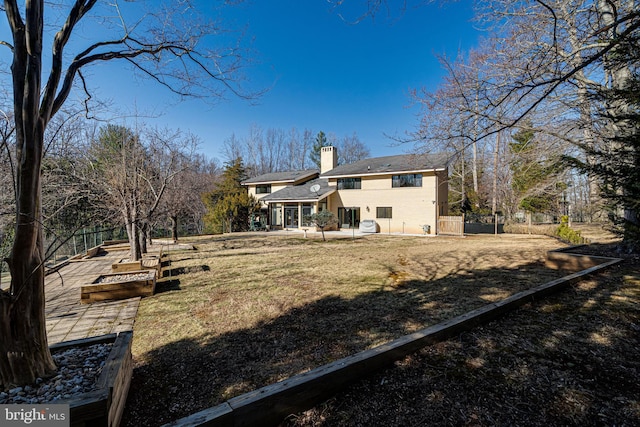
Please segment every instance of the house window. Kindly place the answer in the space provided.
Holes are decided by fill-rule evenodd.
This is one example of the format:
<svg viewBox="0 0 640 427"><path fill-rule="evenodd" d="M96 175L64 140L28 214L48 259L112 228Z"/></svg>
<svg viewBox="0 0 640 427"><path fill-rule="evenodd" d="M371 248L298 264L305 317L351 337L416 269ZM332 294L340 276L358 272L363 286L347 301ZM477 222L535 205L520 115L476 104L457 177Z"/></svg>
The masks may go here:
<svg viewBox="0 0 640 427"><path fill-rule="evenodd" d="M269 184L266 184L262 185L257 185L256 188L256 194L267 194L271 193L271 185Z"/></svg>
<svg viewBox="0 0 640 427"><path fill-rule="evenodd" d="M405 174L401 175L392 175L392 188L407 187L422 187L422 174Z"/></svg>
<svg viewBox="0 0 640 427"><path fill-rule="evenodd" d="M308 217L312 215L313 213L313 206L309 205L302 205L303 225L304 226L310 226L313 224L312 223L308 221Z"/></svg>
<svg viewBox="0 0 640 427"><path fill-rule="evenodd" d="M348 207L350 208L338 207L338 217L340 228L355 228L359 226L360 220L360 207Z"/></svg>
<svg viewBox="0 0 640 427"><path fill-rule="evenodd" d="M337 186L338 190L357 189L361 189L361 178L339 178L337 181Z"/></svg>
<svg viewBox="0 0 640 427"><path fill-rule="evenodd" d="M376 210L376 218L392 218L392 207L377 207Z"/></svg>

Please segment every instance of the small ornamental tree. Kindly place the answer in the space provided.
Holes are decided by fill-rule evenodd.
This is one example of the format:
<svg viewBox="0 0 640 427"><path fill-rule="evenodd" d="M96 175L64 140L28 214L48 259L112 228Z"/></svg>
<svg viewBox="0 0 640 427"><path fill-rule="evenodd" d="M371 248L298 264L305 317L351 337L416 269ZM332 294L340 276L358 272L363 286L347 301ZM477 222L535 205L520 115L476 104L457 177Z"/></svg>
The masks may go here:
<svg viewBox="0 0 640 427"><path fill-rule="evenodd" d="M322 234L323 241L327 241L326 240L324 232L325 228L338 223L337 219L333 213L327 210L324 210L317 213L312 214L304 217L305 222L310 223L314 225L321 230Z"/></svg>

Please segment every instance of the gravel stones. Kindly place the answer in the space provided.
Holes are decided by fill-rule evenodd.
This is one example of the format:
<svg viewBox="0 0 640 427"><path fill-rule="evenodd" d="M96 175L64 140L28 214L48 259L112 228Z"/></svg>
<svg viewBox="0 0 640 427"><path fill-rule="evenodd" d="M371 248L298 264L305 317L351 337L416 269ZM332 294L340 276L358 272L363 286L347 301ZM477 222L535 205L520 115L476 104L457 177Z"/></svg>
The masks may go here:
<svg viewBox="0 0 640 427"><path fill-rule="evenodd" d="M73 397L93 390L112 347L111 342L83 347L75 347L54 352L52 356L58 368L57 374L49 379L38 378L34 384L0 391L0 404L36 404L54 402L64 399L69 399Z"/></svg>
<svg viewBox="0 0 640 427"><path fill-rule="evenodd" d="M142 273L136 273L111 275L101 276L93 283L110 283L121 282L134 281L141 280L139 281L147 280L153 277L151 272L146 272Z"/></svg>

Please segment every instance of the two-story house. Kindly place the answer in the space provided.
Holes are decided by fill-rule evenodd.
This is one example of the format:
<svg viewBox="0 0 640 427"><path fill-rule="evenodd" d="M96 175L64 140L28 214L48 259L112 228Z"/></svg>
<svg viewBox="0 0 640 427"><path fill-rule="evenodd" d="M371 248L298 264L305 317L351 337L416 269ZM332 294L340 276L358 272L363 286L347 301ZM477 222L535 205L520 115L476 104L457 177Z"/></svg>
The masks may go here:
<svg viewBox="0 0 640 427"><path fill-rule="evenodd" d="M328 209L338 217L338 228L360 227L361 222L367 225L364 229L371 231L398 233L423 233L426 227L433 234L437 233L437 220L439 215L446 215L448 211L447 157L443 155L399 155L365 159L351 164L337 166L337 150L333 147L323 147L321 153L321 171L309 170L266 174L243 181L249 192L262 202L263 211L270 229L284 229L299 228L305 225L303 220L306 215Z"/></svg>

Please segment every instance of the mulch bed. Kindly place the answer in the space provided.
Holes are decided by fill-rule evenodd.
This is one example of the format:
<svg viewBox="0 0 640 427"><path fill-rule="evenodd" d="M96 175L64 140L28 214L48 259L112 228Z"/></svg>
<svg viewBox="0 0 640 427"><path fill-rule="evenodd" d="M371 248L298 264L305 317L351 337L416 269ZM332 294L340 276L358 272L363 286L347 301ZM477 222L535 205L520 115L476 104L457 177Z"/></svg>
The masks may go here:
<svg viewBox="0 0 640 427"><path fill-rule="evenodd" d="M624 281L626 275L640 275L640 259L629 255L623 264L542 301L530 304L500 319L461 335L457 338L431 346L398 362L391 368L359 382L326 402L306 412L292 416L282 425L288 427L331 426L588 426L623 426L640 425L640 286ZM595 255L621 256L611 247L593 247L588 250Z"/></svg>

